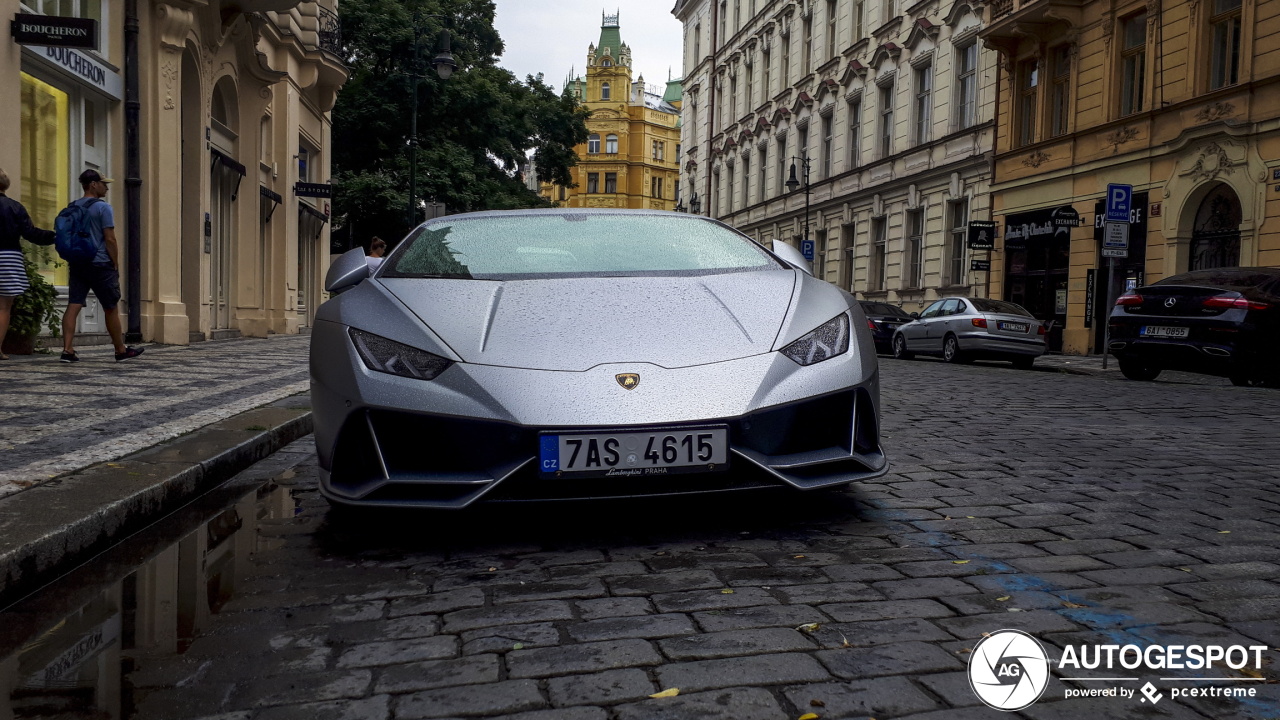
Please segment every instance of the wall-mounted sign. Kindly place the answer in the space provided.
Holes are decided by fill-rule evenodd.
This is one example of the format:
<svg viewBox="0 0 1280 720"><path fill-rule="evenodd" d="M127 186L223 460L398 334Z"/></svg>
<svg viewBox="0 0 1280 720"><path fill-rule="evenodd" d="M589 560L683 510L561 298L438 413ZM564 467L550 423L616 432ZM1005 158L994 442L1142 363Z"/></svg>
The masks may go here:
<svg viewBox="0 0 1280 720"><path fill-rule="evenodd" d="M1150 205L1149 212L1149 217L1161 217L1162 213L1162 203L1157 202Z"/></svg>
<svg viewBox="0 0 1280 720"><path fill-rule="evenodd" d="M991 263L990 260L971 260L971 271L990 271L991 267Z"/></svg>
<svg viewBox="0 0 1280 720"><path fill-rule="evenodd" d="M1095 312L1096 294L1096 279L1097 271L1093 268L1086 269L1086 290L1085 301L1084 328L1091 328L1093 325L1093 320Z"/></svg>
<svg viewBox="0 0 1280 720"><path fill-rule="evenodd" d="M19 44L96 50L98 46L98 29L96 20L70 17L50 16L26 13L17 13L11 24L11 30L14 40Z"/></svg>
<svg viewBox="0 0 1280 720"><path fill-rule="evenodd" d="M24 58L34 58L36 62L43 63L52 68L57 72L83 85L91 86L99 92L115 100L123 99L124 80L116 68L81 50L64 47L23 47L22 51Z"/></svg>
<svg viewBox="0 0 1280 720"><path fill-rule="evenodd" d="M969 249L986 250L994 249L994 241L996 225L995 221L982 221L970 220L968 226L967 245Z"/></svg>
<svg viewBox="0 0 1280 720"><path fill-rule="evenodd" d="M331 198L331 184L297 182L294 187L295 196L304 197Z"/></svg>

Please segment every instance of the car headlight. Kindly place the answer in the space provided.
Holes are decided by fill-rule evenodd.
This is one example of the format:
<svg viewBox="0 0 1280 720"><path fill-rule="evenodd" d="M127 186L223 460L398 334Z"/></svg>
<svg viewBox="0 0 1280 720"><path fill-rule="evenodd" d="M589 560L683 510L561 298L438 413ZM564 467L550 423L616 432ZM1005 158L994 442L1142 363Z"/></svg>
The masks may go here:
<svg viewBox="0 0 1280 720"><path fill-rule="evenodd" d="M432 380L451 365L453 361L413 347L353 328L349 328L349 334L363 363L371 370L413 379Z"/></svg>
<svg viewBox="0 0 1280 720"><path fill-rule="evenodd" d="M842 313L823 324L780 350L780 352L802 366L812 365L845 353L849 349L850 327L848 313Z"/></svg>

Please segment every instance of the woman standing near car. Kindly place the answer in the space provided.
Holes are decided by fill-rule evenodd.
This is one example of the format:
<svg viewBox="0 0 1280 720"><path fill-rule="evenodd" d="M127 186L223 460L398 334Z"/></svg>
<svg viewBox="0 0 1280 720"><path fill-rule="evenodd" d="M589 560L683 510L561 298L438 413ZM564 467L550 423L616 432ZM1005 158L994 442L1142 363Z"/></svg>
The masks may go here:
<svg viewBox="0 0 1280 720"><path fill-rule="evenodd" d="M16 297L26 292L29 287L24 259L19 240L23 237L36 244L47 245L54 242L54 231L38 229L31 222L28 212L22 204L6 195L10 185L10 179L4 170L0 168L0 343L2 343L9 327L11 311ZM7 360L8 356L0 352L0 360Z"/></svg>

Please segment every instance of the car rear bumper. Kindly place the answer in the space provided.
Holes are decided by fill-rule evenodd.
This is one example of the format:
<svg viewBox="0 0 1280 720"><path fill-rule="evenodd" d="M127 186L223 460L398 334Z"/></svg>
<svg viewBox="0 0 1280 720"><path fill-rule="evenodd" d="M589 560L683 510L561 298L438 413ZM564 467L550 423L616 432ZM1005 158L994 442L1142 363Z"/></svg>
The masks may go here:
<svg viewBox="0 0 1280 720"><path fill-rule="evenodd" d="M1045 341L1038 336L1026 338L1010 337L982 333L969 333L959 337L961 351L974 355L1003 356L1023 356L1036 357L1044 354L1046 347Z"/></svg>

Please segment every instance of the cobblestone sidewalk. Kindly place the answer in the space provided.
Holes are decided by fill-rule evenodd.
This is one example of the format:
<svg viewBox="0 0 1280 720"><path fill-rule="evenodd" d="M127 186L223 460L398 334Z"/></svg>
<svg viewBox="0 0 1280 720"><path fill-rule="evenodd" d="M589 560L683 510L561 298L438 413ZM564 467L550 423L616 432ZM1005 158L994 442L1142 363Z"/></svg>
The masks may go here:
<svg viewBox="0 0 1280 720"><path fill-rule="evenodd" d="M110 347L80 349L82 363L61 364L55 355L16 356L0 365L0 494L0 498L57 476L101 462L110 461L247 410L307 390L307 359L309 336L281 336L270 338L212 342L189 346L149 346L142 358L116 364Z"/></svg>

